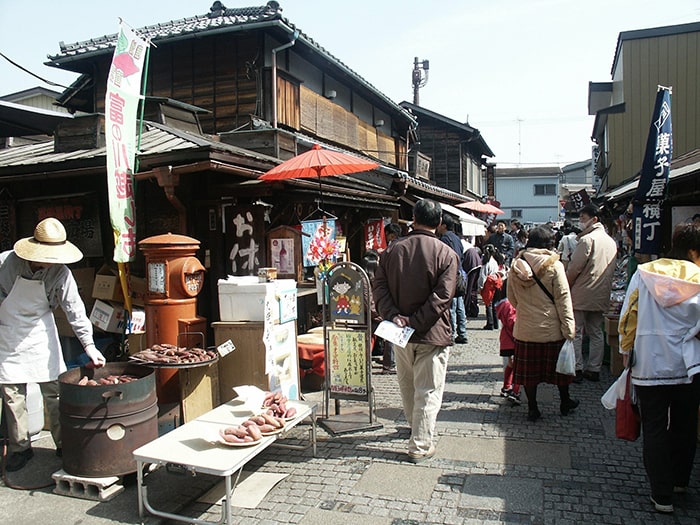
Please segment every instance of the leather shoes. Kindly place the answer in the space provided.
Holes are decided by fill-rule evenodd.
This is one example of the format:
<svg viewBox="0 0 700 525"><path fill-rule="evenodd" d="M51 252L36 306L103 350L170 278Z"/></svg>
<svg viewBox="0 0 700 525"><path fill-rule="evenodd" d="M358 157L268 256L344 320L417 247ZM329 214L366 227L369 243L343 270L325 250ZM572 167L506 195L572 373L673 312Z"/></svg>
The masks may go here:
<svg viewBox="0 0 700 525"><path fill-rule="evenodd" d="M600 381L599 372L589 371L590 370L586 370L582 372L582 374L583 378L593 382L597 382Z"/></svg>
<svg viewBox="0 0 700 525"><path fill-rule="evenodd" d="M34 455L33 449L30 448L23 451L12 453L6 460L5 470L8 472L13 472L21 470L28 462Z"/></svg>
<svg viewBox="0 0 700 525"><path fill-rule="evenodd" d="M541 418L541 412L537 409L533 409L535 410L529 410L527 419L531 422L534 422Z"/></svg>
<svg viewBox="0 0 700 525"><path fill-rule="evenodd" d="M579 384L583 382L583 374L582 370L576 370L576 374L574 378L573 377L573 382Z"/></svg>
<svg viewBox="0 0 700 525"><path fill-rule="evenodd" d="M569 414L569 412L575 410L579 405L579 401L571 399L560 402L560 411L561 415L565 416Z"/></svg>
<svg viewBox="0 0 700 525"><path fill-rule="evenodd" d="M455 339L455 343L458 344L466 344L468 341L467 337L463 336L459 336Z"/></svg>

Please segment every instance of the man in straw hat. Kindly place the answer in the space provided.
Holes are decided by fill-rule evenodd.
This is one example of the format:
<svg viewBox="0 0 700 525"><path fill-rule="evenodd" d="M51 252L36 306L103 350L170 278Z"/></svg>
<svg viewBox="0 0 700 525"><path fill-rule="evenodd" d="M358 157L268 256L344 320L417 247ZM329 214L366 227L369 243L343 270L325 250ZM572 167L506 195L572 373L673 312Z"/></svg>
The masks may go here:
<svg viewBox="0 0 700 525"><path fill-rule="evenodd" d="M27 382L39 384L50 421L52 436L57 447L56 454L61 457L62 447L58 403L58 376L66 370L52 310L60 305L93 366L98 367L105 365L105 358L94 345L92 326L78 292L77 284L66 265L83 259L82 251L66 239L66 230L56 218L47 218L37 224L33 237L17 240L13 250L0 254L0 394L4 403L9 442L5 470L20 471L33 456L28 428L28 413L26 405Z"/></svg>

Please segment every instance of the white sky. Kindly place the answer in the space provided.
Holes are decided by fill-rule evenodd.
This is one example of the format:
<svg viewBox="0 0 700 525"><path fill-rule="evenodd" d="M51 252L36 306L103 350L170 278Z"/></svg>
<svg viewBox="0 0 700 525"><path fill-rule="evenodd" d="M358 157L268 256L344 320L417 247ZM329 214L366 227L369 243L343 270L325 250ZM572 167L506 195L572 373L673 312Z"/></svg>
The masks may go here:
<svg viewBox="0 0 700 525"><path fill-rule="evenodd" d="M434 2L423 0L280 0L283 15L321 46L397 103L414 100L411 79L414 57L430 60L429 81L420 91L420 106L480 129L499 166L550 164L565 164L590 158L593 118L587 115L588 82L608 82L619 32L700 21L700 2L693 0L445 0ZM135 28L207 13L214 0L120 0L115 2L78 0L0 0L0 52L45 79L68 85L76 76L44 65L47 55L59 53L59 41L72 43L117 32L118 16ZM0 57L0 94L8 94L37 86L51 87L16 68ZM265 5L266 0L222 0L228 8Z"/></svg>

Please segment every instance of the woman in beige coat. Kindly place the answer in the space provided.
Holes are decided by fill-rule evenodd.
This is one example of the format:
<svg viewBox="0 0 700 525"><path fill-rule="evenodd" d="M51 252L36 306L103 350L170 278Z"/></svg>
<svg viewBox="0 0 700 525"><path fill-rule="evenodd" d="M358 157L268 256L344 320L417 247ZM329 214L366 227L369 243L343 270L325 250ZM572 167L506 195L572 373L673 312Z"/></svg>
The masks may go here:
<svg viewBox="0 0 700 525"><path fill-rule="evenodd" d="M557 385L560 393L560 414L566 415L580 404L569 397L569 385L574 377L560 374L555 370L559 352L565 340L574 339L575 325L569 288L564 269L557 253L553 251L555 234L548 227L536 227L530 231L528 242L524 251L514 260L509 272L507 296L517 312L513 334L515 339L514 382L524 386L528 401L528 419L533 422L542 417L537 405L537 384L544 382Z"/></svg>

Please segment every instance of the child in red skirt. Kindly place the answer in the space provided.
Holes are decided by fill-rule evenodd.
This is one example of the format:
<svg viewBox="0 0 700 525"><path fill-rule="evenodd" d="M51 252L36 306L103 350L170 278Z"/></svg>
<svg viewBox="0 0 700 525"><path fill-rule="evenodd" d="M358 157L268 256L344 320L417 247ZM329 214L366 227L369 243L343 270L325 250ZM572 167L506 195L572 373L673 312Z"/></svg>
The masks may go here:
<svg viewBox="0 0 700 525"><path fill-rule="evenodd" d="M499 355L503 357L504 374L503 385L499 394L515 404L520 404L520 385L513 383L513 360L515 344L513 333L513 329L516 317L515 309L506 297L507 281L499 272L488 276L482 290L482 298L487 305L493 305L497 317L501 324Z"/></svg>

